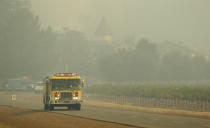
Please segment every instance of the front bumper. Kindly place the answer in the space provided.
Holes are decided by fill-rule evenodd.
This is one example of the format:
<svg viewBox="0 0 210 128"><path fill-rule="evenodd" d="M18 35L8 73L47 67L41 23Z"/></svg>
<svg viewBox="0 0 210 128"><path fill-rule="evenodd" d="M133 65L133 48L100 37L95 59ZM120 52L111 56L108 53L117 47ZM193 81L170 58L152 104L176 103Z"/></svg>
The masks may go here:
<svg viewBox="0 0 210 128"><path fill-rule="evenodd" d="M63 106L73 104L78 104L84 101L80 100L67 100L63 101L57 100L59 101L51 101L51 104L56 106L56 105L60 106L58 105L65 105Z"/></svg>

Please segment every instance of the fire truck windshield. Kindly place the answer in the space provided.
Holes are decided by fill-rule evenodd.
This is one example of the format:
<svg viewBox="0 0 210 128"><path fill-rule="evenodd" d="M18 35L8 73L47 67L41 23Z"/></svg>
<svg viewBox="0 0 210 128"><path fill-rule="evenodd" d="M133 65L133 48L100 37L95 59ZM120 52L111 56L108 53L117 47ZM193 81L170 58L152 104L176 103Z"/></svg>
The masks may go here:
<svg viewBox="0 0 210 128"><path fill-rule="evenodd" d="M64 90L80 90L80 79L53 79L52 82L52 89L53 91Z"/></svg>

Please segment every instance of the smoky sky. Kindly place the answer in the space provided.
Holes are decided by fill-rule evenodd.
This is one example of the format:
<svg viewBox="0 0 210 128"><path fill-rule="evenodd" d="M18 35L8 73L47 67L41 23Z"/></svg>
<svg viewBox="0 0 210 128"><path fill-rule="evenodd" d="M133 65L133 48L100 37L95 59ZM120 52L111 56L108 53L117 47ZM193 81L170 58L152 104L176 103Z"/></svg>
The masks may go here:
<svg viewBox="0 0 210 128"><path fill-rule="evenodd" d="M63 27L68 27L79 31L83 31L90 35L94 33L102 17L106 18L114 36L119 39L120 38L122 39L127 36L133 36L136 38L147 38L153 41L159 42L162 41L167 40L179 42L180 41L196 49L197 48L203 51L210 51L210 29L210 14L209 16L210 8L210 0L31 0L32 6L32 10L35 14L39 16L43 27L50 25L55 29L59 29Z"/></svg>

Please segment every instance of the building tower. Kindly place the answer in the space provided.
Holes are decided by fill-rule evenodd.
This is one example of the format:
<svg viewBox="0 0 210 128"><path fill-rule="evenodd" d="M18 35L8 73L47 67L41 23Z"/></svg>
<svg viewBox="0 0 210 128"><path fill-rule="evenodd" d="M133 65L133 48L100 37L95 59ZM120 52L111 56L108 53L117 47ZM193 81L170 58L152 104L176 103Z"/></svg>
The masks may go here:
<svg viewBox="0 0 210 128"><path fill-rule="evenodd" d="M95 35L96 39L102 41L106 41L107 43L111 43L112 41L112 34L106 19L103 17L98 26L96 30Z"/></svg>

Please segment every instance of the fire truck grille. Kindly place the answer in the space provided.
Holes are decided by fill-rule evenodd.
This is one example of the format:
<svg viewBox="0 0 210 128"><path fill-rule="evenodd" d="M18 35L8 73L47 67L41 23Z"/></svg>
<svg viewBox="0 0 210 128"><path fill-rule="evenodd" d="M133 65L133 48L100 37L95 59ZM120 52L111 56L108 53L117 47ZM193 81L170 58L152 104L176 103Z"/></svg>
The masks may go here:
<svg viewBox="0 0 210 128"><path fill-rule="evenodd" d="M61 99L72 99L72 92L61 92Z"/></svg>

